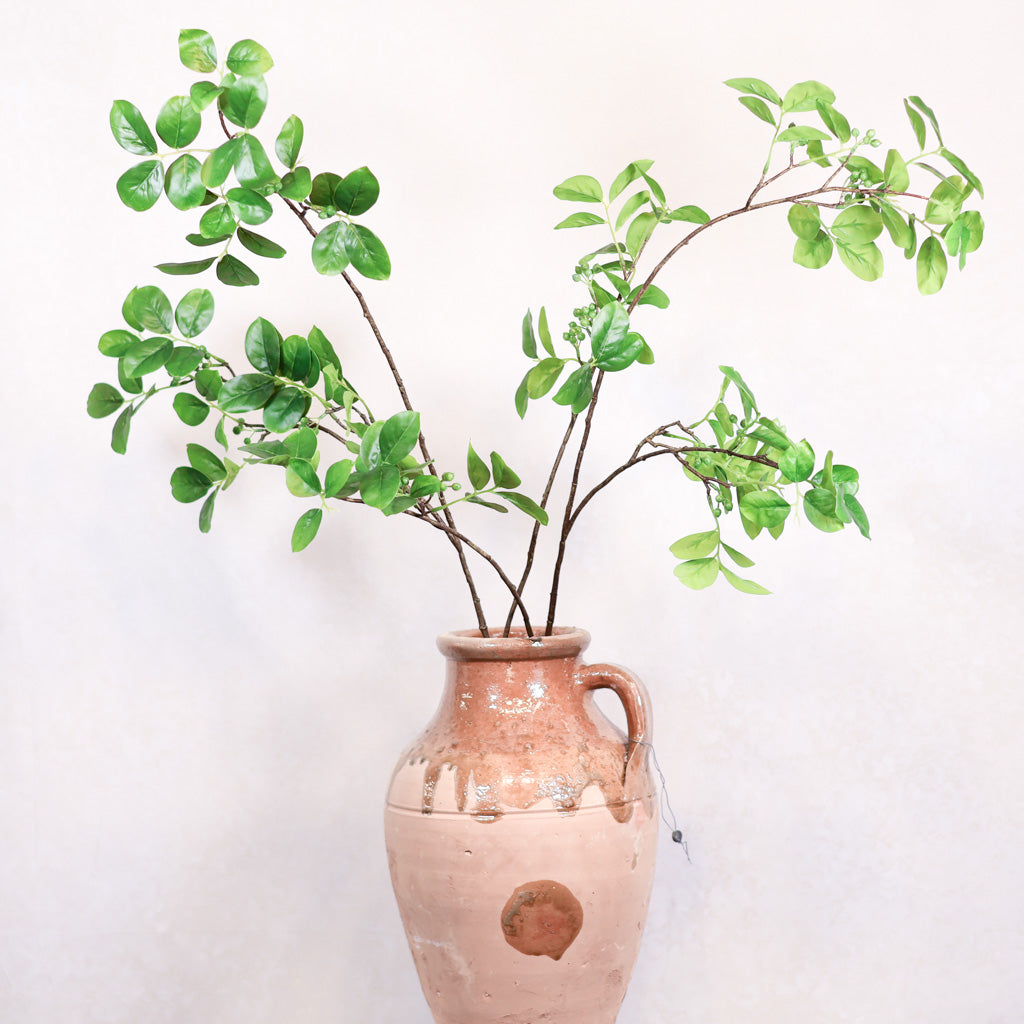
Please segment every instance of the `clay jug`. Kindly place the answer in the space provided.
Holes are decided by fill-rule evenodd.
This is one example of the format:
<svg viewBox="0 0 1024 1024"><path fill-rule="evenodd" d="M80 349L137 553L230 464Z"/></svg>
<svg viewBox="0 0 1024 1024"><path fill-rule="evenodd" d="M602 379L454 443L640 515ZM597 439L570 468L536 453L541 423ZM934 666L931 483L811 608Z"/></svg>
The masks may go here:
<svg viewBox="0 0 1024 1024"><path fill-rule="evenodd" d="M391 781L385 815L389 864L395 893L423 990L437 1024L614 1024L637 955L647 911L655 859L657 831L655 787L647 764L652 725L645 688L633 675L615 665L583 665L579 657L591 638L583 629L557 629L551 637L481 638L479 631L447 632L437 642L447 661L446 684L436 714L422 735L402 754ZM629 737L624 736L596 707L593 690L611 688L625 706Z"/></svg>

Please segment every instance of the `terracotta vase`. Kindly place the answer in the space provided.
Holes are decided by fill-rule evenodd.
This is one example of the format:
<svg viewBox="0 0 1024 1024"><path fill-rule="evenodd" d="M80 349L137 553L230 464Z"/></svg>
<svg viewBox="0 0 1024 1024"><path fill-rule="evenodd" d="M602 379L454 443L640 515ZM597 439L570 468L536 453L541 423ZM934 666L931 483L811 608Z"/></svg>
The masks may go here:
<svg viewBox="0 0 1024 1024"><path fill-rule="evenodd" d="M438 710L425 731L400 758L391 781L386 810L386 839L393 886L423 990L437 1024L614 1024L637 954L646 917L655 860L657 829L655 787L647 764L652 725L645 688L633 675L615 665L584 665L579 658L591 638L583 629L559 629L550 637L481 638L478 631L446 633L437 642L447 661L446 681ZM611 688L625 706L629 739L596 708L593 690Z"/></svg>

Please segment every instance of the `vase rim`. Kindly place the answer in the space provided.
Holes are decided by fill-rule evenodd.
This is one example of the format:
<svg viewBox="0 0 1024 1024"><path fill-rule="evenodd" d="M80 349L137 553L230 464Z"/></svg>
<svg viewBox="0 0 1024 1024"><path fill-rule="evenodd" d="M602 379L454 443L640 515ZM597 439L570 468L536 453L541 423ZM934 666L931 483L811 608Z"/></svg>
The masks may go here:
<svg viewBox="0 0 1024 1024"><path fill-rule="evenodd" d="M575 627L555 627L551 636L536 634L532 637L527 636L524 627L514 627L507 638L502 636L503 629L495 626L490 637L482 637L479 629L448 631L437 638L437 647L447 659L455 661L502 661L543 660L578 656L589 645L590 635L586 630Z"/></svg>

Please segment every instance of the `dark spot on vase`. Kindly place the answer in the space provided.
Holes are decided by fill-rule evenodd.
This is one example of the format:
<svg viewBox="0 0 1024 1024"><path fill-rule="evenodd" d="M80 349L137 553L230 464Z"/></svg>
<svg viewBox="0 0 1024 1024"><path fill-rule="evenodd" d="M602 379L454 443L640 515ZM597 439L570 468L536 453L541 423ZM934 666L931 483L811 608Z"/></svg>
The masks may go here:
<svg viewBox="0 0 1024 1024"><path fill-rule="evenodd" d="M521 884L506 902L501 915L501 925L506 941L520 953L533 956L545 955L556 961L560 959L578 935L582 926L583 910L579 901L566 886L551 880L539 880Z"/></svg>

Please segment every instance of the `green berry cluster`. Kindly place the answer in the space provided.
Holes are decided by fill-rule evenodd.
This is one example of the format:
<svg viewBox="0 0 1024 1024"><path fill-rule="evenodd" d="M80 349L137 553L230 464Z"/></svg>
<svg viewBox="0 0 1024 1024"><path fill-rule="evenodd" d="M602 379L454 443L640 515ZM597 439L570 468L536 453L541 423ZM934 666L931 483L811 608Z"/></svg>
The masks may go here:
<svg viewBox="0 0 1024 1024"><path fill-rule="evenodd" d="M563 339L577 347L589 334L598 311L596 304L591 304L585 307L578 307L573 310L574 320L569 323L567 331L563 335Z"/></svg>

